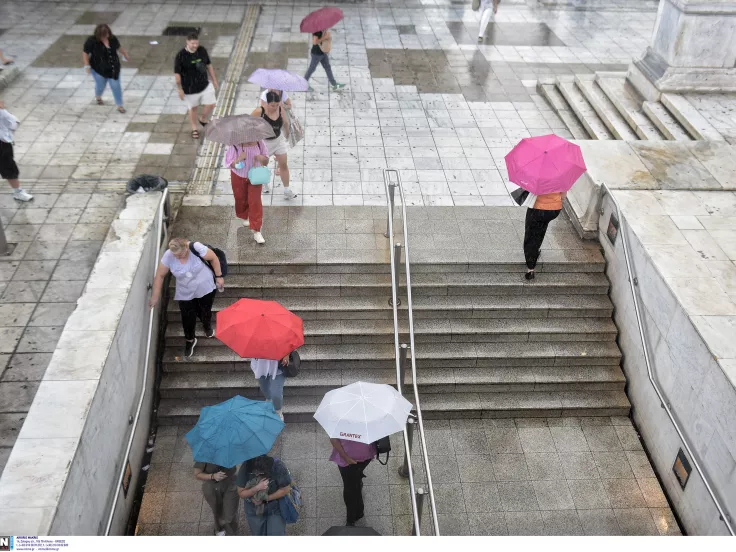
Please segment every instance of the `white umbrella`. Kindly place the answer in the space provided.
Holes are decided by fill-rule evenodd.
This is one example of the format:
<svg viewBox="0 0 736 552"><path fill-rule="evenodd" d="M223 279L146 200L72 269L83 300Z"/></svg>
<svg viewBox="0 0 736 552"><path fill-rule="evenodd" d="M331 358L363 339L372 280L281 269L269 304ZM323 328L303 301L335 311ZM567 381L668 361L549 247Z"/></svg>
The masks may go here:
<svg viewBox="0 0 736 552"><path fill-rule="evenodd" d="M337 438L365 443L371 443L383 437L403 430L412 406L396 389L388 385L362 382L358 382L330 391L325 395L314 416L331 438Z"/></svg>

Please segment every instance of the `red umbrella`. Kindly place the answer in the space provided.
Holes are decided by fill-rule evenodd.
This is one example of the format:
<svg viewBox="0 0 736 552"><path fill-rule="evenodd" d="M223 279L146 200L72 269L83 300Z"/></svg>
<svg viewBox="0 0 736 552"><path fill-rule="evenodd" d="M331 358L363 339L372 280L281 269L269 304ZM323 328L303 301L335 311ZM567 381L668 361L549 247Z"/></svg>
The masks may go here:
<svg viewBox="0 0 736 552"><path fill-rule="evenodd" d="M314 33L326 30L332 27L342 20L344 15L341 9L334 7L324 7L307 15L301 22L300 27L300 32Z"/></svg>
<svg viewBox="0 0 736 552"><path fill-rule="evenodd" d="M537 195L555 192L564 192L570 189L577 179L587 170L579 146L553 134L522 139L505 158L510 181L530 192Z"/></svg>
<svg viewBox="0 0 736 552"><path fill-rule="evenodd" d="M216 337L243 358L257 358L279 360L304 344L303 320L275 301L265 301L250 299L241 299L217 314Z"/></svg>

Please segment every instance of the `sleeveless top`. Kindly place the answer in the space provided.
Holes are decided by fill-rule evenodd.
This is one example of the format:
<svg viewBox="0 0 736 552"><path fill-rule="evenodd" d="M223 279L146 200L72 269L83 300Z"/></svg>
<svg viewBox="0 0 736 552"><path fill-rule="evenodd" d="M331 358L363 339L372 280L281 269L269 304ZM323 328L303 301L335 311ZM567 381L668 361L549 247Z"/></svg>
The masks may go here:
<svg viewBox="0 0 736 552"><path fill-rule="evenodd" d="M262 112L261 117L265 120L271 125L273 129L275 134L275 138L271 138L268 140L272 140L279 137L281 132L281 129L283 125L283 118L281 113L281 109L279 106L279 115L278 119L274 120L270 119L266 114L265 109L261 107Z"/></svg>

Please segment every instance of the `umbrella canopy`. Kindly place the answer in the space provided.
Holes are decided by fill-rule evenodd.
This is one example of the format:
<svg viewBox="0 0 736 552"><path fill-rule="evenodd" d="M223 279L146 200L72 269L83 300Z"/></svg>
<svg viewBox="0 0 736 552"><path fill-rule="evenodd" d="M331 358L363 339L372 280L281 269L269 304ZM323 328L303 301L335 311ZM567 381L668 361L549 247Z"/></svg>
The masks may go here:
<svg viewBox="0 0 736 552"><path fill-rule="evenodd" d="M370 527L346 526L333 526L321 535L326 536L382 536L376 530Z"/></svg>
<svg viewBox="0 0 736 552"><path fill-rule="evenodd" d="M325 395L314 416L331 438L337 438L365 443L371 443L383 437L403 430L412 406L397 390L389 385L361 382L361 381L330 391Z"/></svg>
<svg viewBox="0 0 736 552"><path fill-rule="evenodd" d="M285 70L279 69L267 69L259 68L250 75L248 81L252 83L257 84L264 88L285 91L307 91L309 87L308 82L301 76Z"/></svg>
<svg viewBox="0 0 736 552"><path fill-rule="evenodd" d="M228 468L266 453L270 450L285 424L275 412L271 403L251 400L240 396L236 396L220 404L202 408L197 425L184 436L193 450L193 457L196 462L212 463Z"/></svg>
<svg viewBox="0 0 736 552"><path fill-rule="evenodd" d="M265 301L250 299L241 299L217 314L216 337L243 358L255 358L279 360L304 344L303 320L275 301Z"/></svg>
<svg viewBox="0 0 736 552"><path fill-rule="evenodd" d="M341 9L334 7L324 7L307 15L301 22L300 27L301 32L313 33L326 30L332 27L343 19L344 15Z"/></svg>
<svg viewBox="0 0 736 552"><path fill-rule="evenodd" d="M522 139L505 158L509 176L509 180L526 190L537 195L555 192L564 192L570 189L577 179L587 170L579 146L553 134L535 137Z"/></svg>
<svg viewBox="0 0 736 552"><path fill-rule="evenodd" d="M261 118L252 116L248 114L213 119L206 127L205 132L206 138L212 141L227 145L235 145L252 142L256 142L263 139L274 138L275 134L271 125Z"/></svg>

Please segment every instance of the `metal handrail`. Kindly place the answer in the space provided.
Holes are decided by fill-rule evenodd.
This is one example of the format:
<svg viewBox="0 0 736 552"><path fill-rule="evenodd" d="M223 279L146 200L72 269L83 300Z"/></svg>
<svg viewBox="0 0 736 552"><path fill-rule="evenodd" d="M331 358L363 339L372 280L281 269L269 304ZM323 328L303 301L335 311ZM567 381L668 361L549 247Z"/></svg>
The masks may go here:
<svg viewBox="0 0 736 552"><path fill-rule="evenodd" d="M132 422L132 426L117 484L105 531L105 536L109 535L120 494L128 460L131 451L147 390L146 382L148 377L152 332L154 321L154 309L150 309L145 359L137 410ZM161 244L168 240L168 228L164 223L164 211L168 211L168 188L163 190L157 212L156 237L156 250L153 275L154 277L159 264ZM161 239L162 229L166 238Z"/></svg>
<svg viewBox="0 0 736 552"><path fill-rule="evenodd" d="M667 414L683 444L696 470L699 474L720 515L720 519L724 522L729 532L732 536L736 534L732 525L730 515L726 513L720 501L715 494L689 443L669 406L667 401L657 382L655 381L648 349L648 343L643 326L637 294L635 289L638 285L638 281L633 274L626 233L626 229L622 224L625 219L620 205L607 185L604 182L601 186L601 201L606 194L611 198L617 210L622 228L621 235L625 261L638 327L643 349L648 378L658 397L662 407Z"/></svg>
<svg viewBox="0 0 736 552"><path fill-rule="evenodd" d="M394 242L393 223L394 189L399 188L401 202L404 243L409 340L409 346L411 354L411 370L416 412L416 422L419 428L419 442L426 473L428 492L431 505L431 514L435 535L439 537L440 533L429 462L426 450L426 443L417 382L417 378L411 285L406 205L405 198L398 171L388 168L384 173L384 183L387 195L388 214L387 235L389 240L392 292L392 306L394 322L394 340L397 375L397 388L400 393L404 384L404 370L402 366L399 340L398 309L398 291L399 283ZM417 511L416 497L411 464L410 438L404 428L404 438L408 476L410 481L411 498L414 517L414 525L416 536L420 536L420 524L421 510ZM392 173L396 173L396 184L392 184L387 176Z"/></svg>

